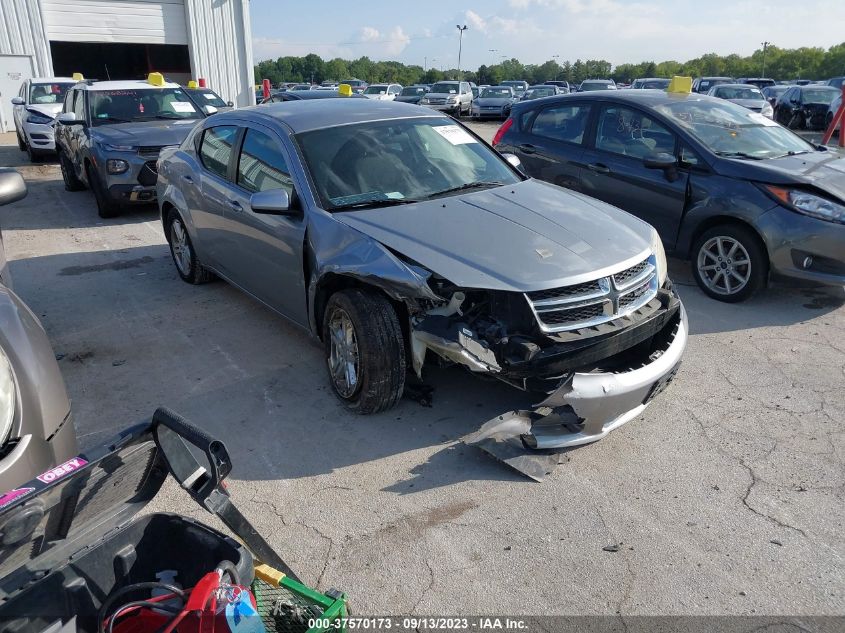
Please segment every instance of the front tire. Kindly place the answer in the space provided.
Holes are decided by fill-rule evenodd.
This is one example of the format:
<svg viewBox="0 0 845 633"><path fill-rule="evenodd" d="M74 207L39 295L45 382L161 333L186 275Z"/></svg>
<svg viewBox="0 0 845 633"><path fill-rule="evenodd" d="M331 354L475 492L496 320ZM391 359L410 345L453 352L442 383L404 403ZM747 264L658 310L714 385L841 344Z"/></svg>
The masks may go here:
<svg viewBox="0 0 845 633"><path fill-rule="evenodd" d="M121 209L109 198L98 176L90 164L86 165L86 171L89 187L94 195L97 206L99 217L106 219L116 217Z"/></svg>
<svg viewBox="0 0 845 633"><path fill-rule="evenodd" d="M405 349L403 335L396 312L387 298L375 291L354 288L337 292L330 297L323 318L322 330L330 382L336 395L349 410L361 414L369 414L384 411L396 405L403 393L406 369Z"/></svg>
<svg viewBox="0 0 845 633"><path fill-rule="evenodd" d="M18 144L19 150L25 152L27 149L27 145L20 133L16 133Z"/></svg>
<svg viewBox="0 0 845 633"><path fill-rule="evenodd" d="M42 155L40 152L32 147L31 144L26 144L26 151L28 158L31 163L37 163L41 161Z"/></svg>
<svg viewBox="0 0 845 633"><path fill-rule="evenodd" d="M196 255L189 235L182 219L178 213L172 212L168 218L166 230L166 236L172 257L179 276L187 283L197 285L209 282L213 279L213 274L203 266Z"/></svg>
<svg viewBox="0 0 845 633"><path fill-rule="evenodd" d="M769 262L764 246L757 235L751 230L742 226L726 224L714 227L701 234L695 243L692 252L692 273L699 286L709 297L723 302L734 303L746 300L765 285L768 278Z"/></svg>
<svg viewBox="0 0 845 633"><path fill-rule="evenodd" d="M72 164L67 156L63 151L59 150L58 152L60 167L64 184L65 190L72 192L80 191L85 189L85 185L75 174Z"/></svg>

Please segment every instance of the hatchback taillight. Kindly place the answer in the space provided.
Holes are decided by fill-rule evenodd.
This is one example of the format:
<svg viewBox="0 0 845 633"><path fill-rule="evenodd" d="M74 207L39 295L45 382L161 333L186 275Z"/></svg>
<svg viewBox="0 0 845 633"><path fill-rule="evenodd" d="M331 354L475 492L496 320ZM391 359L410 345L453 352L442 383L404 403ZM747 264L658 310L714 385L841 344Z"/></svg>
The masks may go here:
<svg viewBox="0 0 845 633"><path fill-rule="evenodd" d="M501 126L496 133L492 141L492 145L494 146L498 145L501 141L504 135L510 128L513 125L514 121L512 118L508 118Z"/></svg>

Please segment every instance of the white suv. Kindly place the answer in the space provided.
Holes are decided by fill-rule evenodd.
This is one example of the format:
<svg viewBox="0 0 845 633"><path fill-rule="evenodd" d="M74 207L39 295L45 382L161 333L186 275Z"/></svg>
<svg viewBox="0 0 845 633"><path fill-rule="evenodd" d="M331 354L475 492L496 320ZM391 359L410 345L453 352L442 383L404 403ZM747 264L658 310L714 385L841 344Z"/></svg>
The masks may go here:
<svg viewBox="0 0 845 633"><path fill-rule="evenodd" d="M471 111L473 96L470 83L463 81L440 81L433 85L430 92L420 100L420 104L448 113L454 116L469 115Z"/></svg>
<svg viewBox="0 0 845 633"><path fill-rule="evenodd" d="M14 120L19 148L28 153L30 161L35 162L43 156L55 152L54 130L52 124L55 117L61 111L66 92L77 82L70 77L54 77L52 78L35 78L24 80L18 95L12 99Z"/></svg>
<svg viewBox="0 0 845 633"><path fill-rule="evenodd" d="M362 94L369 99L378 100L394 100L402 92L402 86L398 84L373 84L364 89Z"/></svg>

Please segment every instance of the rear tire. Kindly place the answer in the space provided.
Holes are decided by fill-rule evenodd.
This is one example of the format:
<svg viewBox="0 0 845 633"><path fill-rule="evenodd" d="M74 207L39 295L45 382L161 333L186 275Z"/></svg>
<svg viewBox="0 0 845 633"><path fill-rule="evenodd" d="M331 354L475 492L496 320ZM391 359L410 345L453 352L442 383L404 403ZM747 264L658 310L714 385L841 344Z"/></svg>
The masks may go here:
<svg viewBox="0 0 845 633"><path fill-rule="evenodd" d="M90 164L86 164L86 172L89 186L94 195L97 206L99 216L105 219L112 218L118 215L120 208L109 198L96 173L92 168Z"/></svg>
<svg viewBox="0 0 845 633"><path fill-rule="evenodd" d="M183 281L195 285L207 283L214 278L213 274L202 265L195 252L189 235L182 219L178 212L172 211L168 217L165 234L176 269Z"/></svg>
<svg viewBox="0 0 845 633"><path fill-rule="evenodd" d="M20 151L26 151L27 149L27 144L19 133L16 134L17 137L18 145Z"/></svg>
<svg viewBox="0 0 845 633"><path fill-rule="evenodd" d="M63 151L58 150L58 156L65 189L68 191L73 192L84 190L86 185L78 178L73 170L73 167L69 159Z"/></svg>
<svg viewBox="0 0 845 633"><path fill-rule="evenodd" d="M361 414L369 414L384 411L396 405L403 393L406 370L406 361L403 335L395 309L385 297L376 291L354 288L337 292L330 297L323 318L322 330L329 380L336 395L349 410Z"/></svg>
<svg viewBox="0 0 845 633"><path fill-rule="evenodd" d="M40 162L42 158L42 154L37 150L33 148L30 144L27 144L26 149L29 161L32 163L36 163Z"/></svg>
<svg viewBox="0 0 845 633"><path fill-rule="evenodd" d="M744 301L766 285L769 269L768 257L765 248L760 239L751 229L739 225L725 224L707 229L695 242L691 254L692 273L701 290L711 298L728 303L734 303Z"/></svg>

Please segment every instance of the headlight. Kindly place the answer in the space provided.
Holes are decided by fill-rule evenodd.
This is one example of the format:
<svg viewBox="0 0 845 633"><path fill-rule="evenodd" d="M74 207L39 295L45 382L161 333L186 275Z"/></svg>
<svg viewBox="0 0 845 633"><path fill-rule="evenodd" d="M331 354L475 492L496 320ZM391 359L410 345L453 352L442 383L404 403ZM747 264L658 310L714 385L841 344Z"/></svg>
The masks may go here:
<svg viewBox="0 0 845 633"><path fill-rule="evenodd" d="M127 161L120 159L108 159L106 162L106 167L107 173L112 174L120 174L124 173L128 170L129 166Z"/></svg>
<svg viewBox="0 0 845 633"><path fill-rule="evenodd" d="M761 114L766 117L771 118L773 117L773 109L771 105L767 101L762 108L761 113Z"/></svg>
<svg viewBox="0 0 845 633"><path fill-rule="evenodd" d="M790 209L814 218L827 221L845 224L845 207L841 204L808 192L769 185L765 185L766 189L779 201Z"/></svg>
<svg viewBox="0 0 845 633"><path fill-rule="evenodd" d="M138 147L130 145L115 145L106 143L101 146L107 151L124 151L122 152L136 151Z"/></svg>
<svg viewBox="0 0 845 633"><path fill-rule="evenodd" d="M661 287L665 282L668 275L668 268L667 261L662 241L656 230L652 229L652 234L650 248L655 257L659 284Z"/></svg>
<svg viewBox="0 0 845 633"><path fill-rule="evenodd" d="M422 98L420 101L421 104L428 104L430 103L428 99L426 98Z"/></svg>
<svg viewBox="0 0 845 633"><path fill-rule="evenodd" d="M0 348L0 442L5 442L10 432L14 418L16 401L16 387L11 365L5 353Z"/></svg>
<svg viewBox="0 0 845 633"><path fill-rule="evenodd" d="M456 103L458 102L458 98L454 96L448 98L448 102L451 103Z"/></svg>
<svg viewBox="0 0 845 633"><path fill-rule="evenodd" d="M28 123L45 125L49 124L54 120L50 117L39 113L31 112L30 110L26 119Z"/></svg>

